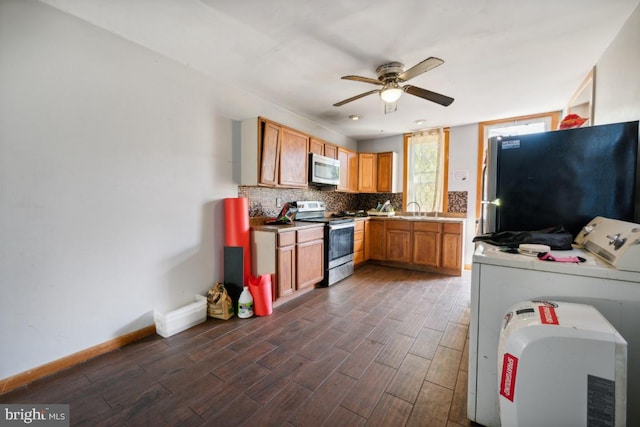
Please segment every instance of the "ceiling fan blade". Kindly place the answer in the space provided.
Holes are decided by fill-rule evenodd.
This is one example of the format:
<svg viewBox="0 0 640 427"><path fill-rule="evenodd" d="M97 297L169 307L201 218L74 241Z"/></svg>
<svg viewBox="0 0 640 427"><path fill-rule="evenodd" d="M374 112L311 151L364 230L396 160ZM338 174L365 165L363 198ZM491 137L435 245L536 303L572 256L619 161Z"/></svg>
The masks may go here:
<svg viewBox="0 0 640 427"><path fill-rule="evenodd" d="M346 75L348 76L343 76L342 79L346 80L350 80L368 83L379 85L383 85L384 83L383 82L376 79L371 78L352 75Z"/></svg>
<svg viewBox="0 0 640 427"><path fill-rule="evenodd" d="M430 101L434 102L443 106L449 106L455 99L435 92L433 92L425 89L410 85L405 85L402 90L412 95L417 96Z"/></svg>
<svg viewBox="0 0 640 427"><path fill-rule="evenodd" d="M401 81L407 81L411 79L444 63L442 59L434 57L430 57L426 59L400 74L397 78Z"/></svg>
<svg viewBox="0 0 640 427"><path fill-rule="evenodd" d="M374 93L378 93L380 91L378 90L373 90L366 92L341 101L334 104L333 105L334 107L338 107L343 105Z"/></svg>

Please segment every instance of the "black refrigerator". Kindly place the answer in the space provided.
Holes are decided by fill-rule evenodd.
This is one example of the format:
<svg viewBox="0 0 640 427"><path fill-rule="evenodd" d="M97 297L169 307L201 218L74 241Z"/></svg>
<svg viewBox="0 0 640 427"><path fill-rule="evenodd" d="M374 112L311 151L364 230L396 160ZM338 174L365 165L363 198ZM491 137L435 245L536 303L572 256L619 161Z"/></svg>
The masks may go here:
<svg viewBox="0 0 640 427"><path fill-rule="evenodd" d="M640 222L640 185L638 149L638 121L627 122L508 137L493 137L489 141L484 178L482 233L509 231L533 231L561 225L575 236L593 217L600 216L632 222Z"/></svg>

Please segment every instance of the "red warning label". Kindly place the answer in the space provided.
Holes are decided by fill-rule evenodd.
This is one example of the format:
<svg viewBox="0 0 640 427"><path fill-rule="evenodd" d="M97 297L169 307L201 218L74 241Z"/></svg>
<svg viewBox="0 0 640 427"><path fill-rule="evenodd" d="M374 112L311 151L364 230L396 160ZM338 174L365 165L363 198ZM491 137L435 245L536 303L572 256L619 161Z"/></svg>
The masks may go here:
<svg viewBox="0 0 640 427"><path fill-rule="evenodd" d="M508 353L505 353L503 359L502 373L500 383L500 394L509 400L513 402L514 398L516 377L517 373L518 358Z"/></svg>
<svg viewBox="0 0 640 427"><path fill-rule="evenodd" d="M556 308L544 305L540 305L538 308L540 313L541 323L544 324L558 325L559 324L556 313L555 309Z"/></svg>

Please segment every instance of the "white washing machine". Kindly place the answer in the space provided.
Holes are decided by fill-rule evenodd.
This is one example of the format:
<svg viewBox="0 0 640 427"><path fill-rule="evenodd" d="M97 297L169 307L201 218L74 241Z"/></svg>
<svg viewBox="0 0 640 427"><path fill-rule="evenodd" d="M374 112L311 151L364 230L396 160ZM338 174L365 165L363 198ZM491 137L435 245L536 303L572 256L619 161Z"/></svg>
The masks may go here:
<svg viewBox="0 0 640 427"><path fill-rule="evenodd" d="M609 427L626 426L626 406L627 342L609 322L592 306L565 302L541 301L527 301L512 306L505 315L498 345L498 383L500 422L503 427L519 426L548 427L596 426Z"/></svg>

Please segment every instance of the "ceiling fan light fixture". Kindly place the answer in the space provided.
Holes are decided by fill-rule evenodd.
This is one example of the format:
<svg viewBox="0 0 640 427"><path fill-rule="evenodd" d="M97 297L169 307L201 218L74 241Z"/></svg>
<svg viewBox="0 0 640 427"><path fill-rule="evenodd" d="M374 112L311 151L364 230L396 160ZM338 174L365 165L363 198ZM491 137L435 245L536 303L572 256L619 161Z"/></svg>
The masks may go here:
<svg viewBox="0 0 640 427"><path fill-rule="evenodd" d="M382 100L386 103L392 103L397 101L400 97L403 91L396 83L391 83L386 85L380 92L380 96Z"/></svg>

